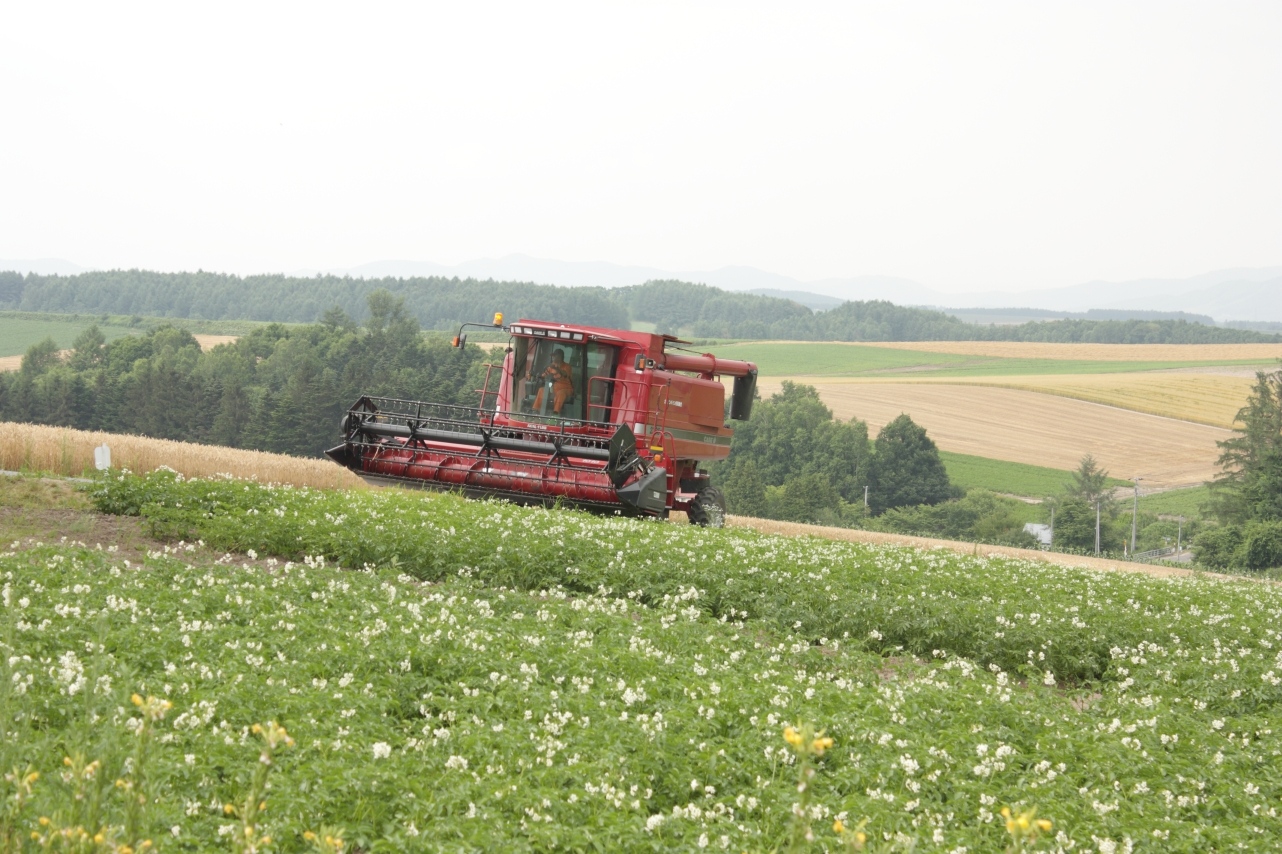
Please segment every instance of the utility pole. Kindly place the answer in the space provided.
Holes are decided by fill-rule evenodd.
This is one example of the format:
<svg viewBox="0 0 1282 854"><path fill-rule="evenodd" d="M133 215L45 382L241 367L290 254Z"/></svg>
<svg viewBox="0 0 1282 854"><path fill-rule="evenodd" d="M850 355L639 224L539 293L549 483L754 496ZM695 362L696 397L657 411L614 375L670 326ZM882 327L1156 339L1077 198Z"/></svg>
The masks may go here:
<svg viewBox="0 0 1282 854"><path fill-rule="evenodd" d="M1182 550L1182 531L1183 517L1179 516L1179 525L1177 531L1177 548L1176 553L1179 554Z"/></svg>
<svg viewBox="0 0 1282 854"><path fill-rule="evenodd" d="M1138 513L1138 491L1139 483L1142 478L1134 477L1134 500L1130 552L1133 557L1136 551L1136 544Z"/></svg>
<svg viewBox="0 0 1282 854"><path fill-rule="evenodd" d="M1098 556L1100 552L1100 502L1097 498L1096 505L1095 541L1095 554Z"/></svg>
<svg viewBox="0 0 1282 854"><path fill-rule="evenodd" d="M865 485L864 494L864 505L866 510L868 507L868 503L869 485Z"/></svg>

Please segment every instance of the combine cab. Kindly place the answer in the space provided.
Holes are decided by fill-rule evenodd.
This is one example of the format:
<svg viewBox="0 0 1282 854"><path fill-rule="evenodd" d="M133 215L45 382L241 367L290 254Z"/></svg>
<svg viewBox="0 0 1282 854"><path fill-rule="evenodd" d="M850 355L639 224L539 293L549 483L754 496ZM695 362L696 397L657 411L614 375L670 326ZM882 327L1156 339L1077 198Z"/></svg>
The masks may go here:
<svg viewBox="0 0 1282 854"><path fill-rule="evenodd" d="M524 504L562 503L602 512L664 517L673 509L685 511L693 523L717 527L724 524L725 500L699 465L728 456L733 431L726 423L726 390L719 377L734 378L728 417L746 421L754 399L757 371L754 364L666 349L681 341L671 336L523 320L504 327L501 313L487 329L503 329L512 335L501 365L490 365L478 409L369 396L360 398L342 419L344 441L326 454L369 482L458 491L473 497L497 497ZM462 347L467 339L461 333L454 345Z"/></svg>

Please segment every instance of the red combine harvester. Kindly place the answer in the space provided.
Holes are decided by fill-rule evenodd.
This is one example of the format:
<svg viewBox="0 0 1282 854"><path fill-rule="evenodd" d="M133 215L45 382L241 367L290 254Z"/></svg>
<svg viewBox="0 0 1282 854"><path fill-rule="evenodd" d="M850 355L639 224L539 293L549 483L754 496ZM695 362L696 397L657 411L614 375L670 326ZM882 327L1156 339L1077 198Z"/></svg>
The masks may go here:
<svg viewBox="0 0 1282 854"><path fill-rule="evenodd" d="M463 326L504 330L512 335L501 366L489 364L479 409L368 396L360 398L341 420L345 440L326 454L368 482L460 491L471 497L497 497L523 504L562 503L602 512L664 517L673 509L685 511L694 524L722 527L726 502L699 464L728 456L733 431L726 423L725 388L717 377L734 377L729 418L746 421L753 405L757 374L755 364L665 349L682 342L672 336L525 320L504 327L502 314L496 314L493 325L467 324ZM466 337L461 329L454 346L464 346Z"/></svg>

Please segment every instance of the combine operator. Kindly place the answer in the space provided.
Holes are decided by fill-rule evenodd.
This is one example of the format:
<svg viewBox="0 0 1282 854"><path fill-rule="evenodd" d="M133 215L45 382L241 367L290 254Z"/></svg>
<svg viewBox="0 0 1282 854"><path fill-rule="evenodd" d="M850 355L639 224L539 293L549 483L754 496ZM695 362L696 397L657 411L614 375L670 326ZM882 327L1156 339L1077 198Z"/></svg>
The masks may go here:
<svg viewBox="0 0 1282 854"><path fill-rule="evenodd" d="M541 380L551 380L553 397L552 406L554 412L559 416L568 399L573 395L574 387L572 382L571 367L564 359L564 351L558 348L553 351L552 360L548 366L540 375ZM542 411L545 388L539 387L534 403L534 408L536 412Z"/></svg>

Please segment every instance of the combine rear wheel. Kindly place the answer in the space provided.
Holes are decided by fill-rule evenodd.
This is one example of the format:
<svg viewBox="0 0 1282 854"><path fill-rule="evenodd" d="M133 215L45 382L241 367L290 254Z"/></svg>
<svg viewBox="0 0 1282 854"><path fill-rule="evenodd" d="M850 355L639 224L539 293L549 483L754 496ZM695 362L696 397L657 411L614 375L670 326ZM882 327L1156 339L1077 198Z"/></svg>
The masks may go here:
<svg viewBox="0 0 1282 854"><path fill-rule="evenodd" d="M721 490L715 487L709 486L699 491L688 507L687 514L690 522L704 527L721 528L725 526L726 508L726 502Z"/></svg>

